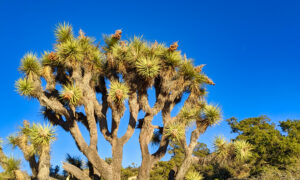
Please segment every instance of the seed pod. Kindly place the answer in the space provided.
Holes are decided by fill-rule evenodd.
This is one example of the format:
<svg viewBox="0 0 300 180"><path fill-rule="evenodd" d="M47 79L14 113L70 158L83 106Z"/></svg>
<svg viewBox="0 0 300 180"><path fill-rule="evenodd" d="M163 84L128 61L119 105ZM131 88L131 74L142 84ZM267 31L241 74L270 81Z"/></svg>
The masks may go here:
<svg viewBox="0 0 300 180"><path fill-rule="evenodd" d="M170 44L169 51L173 51L177 50L178 46L178 41L174 42L171 46Z"/></svg>

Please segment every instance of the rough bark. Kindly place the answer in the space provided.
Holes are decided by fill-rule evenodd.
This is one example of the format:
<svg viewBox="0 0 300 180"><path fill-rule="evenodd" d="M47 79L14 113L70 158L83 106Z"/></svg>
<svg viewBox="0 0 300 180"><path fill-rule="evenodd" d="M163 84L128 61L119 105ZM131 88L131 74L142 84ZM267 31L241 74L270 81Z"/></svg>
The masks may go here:
<svg viewBox="0 0 300 180"><path fill-rule="evenodd" d="M37 176L38 180L49 180L50 178L49 173L50 175L50 146L46 146L42 147L39 158L38 173L39 174Z"/></svg>
<svg viewBox="0 0 300 180"><path fill-rule="evenodd" d="M82 180L92 180L89 176L85 174L82 170L75 166L71 164L64 162L63 165L64 170L65 170L70 174L76 177L77 179Z"/></svg>
<svg viewBox="0 0 300 180"><path fill-rule="evenodd" d="M199 139L200 134L204 133L208 126L208 124L206 123L196 122L197 126L195 130L193 131L191 135L189 147L185 146L184 145L185 155L184 159L177 172L175 180L183 180L185 176L185 175L192 164L195 163L195 159L193 156L193 152L195 147L197 143L198 137ZM202 122L205 122L205 120L202 120Z"/></svg>
<svg viewBox="0 0 300 180"><path fill-rule="evenodd" d="M16 179L17 180L30 180L31 179L29 175L25 172L23 172L20 170L16 170L14 171Z"/></svg>

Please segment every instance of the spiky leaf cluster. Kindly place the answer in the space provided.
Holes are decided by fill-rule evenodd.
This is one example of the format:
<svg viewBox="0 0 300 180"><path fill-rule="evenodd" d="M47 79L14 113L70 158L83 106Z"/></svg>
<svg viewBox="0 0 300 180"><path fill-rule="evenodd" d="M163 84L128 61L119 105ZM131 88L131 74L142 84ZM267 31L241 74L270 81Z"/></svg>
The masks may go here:
<svg viewBox="0 0 300 180"><path fill-rule="evenodd" d="M165 135L169 136L172 140L176 141L180 141L184 136L185 138L185 128L184 124L177 122L175 122L170 124L165 128L164 133Z"/></svg>
<svg viewBox="0 0 300 180"><path fill-rule="evenodd" d="M67 102L75 106L79 105L80 100L82 96L82 92L80 88L74 85L70 84L63 86L63 88L60 94L61 97Z"/></svg>
<svg viewBox="0 0 300 180"><path fill-rule="evenodd" d="M34 86L32 81L26 78L22 78L24 79L19 79L18 82L17 80L15 85L17 90L19 94L23 96L23 95L26 96L31 96L34 90Z"/></svg>
<svg viewBox="0 0 300 180"><path fill-rule="evenodd" d="M23 133L28 136L31 143L36 147L47 146L55 140L55 132L52 126L53 125L47 124L43 125L39 124L33 124L32 127L24 127L23 129Z"/></svg>
<svg viewBox="0 0 300 180"><path fill-rule="evenodd" d="M3 160L3 162L5 165L1 167L5 170L4 173L5 174L6 174L10 177L15 177L15 173L14 172L15 170L19 170L20 169L21 161L22 160L16 159L12 156L8 157Z"/></svg>
<svg viewBox="0 0 300 180"><path fill-rule="evenodd" d="M165 50L164 53L164 62L166 66L176 67L180 66L181 62L182 64L182 59L183 59L180 51L171 51Z"/></svg>
<svg viewBox="0 0 300 180"><path fill-rule="evenodd" d="M203 176L196 171L195 170L191 170L190 172L189 170L185 176L185 179L188 180L202 180L203 178Z"/></svg>
<svg viewBox="0 0 300 180"><path fill-rule="evenodd" d="M59 63L59 59L56 53L52 52L44 51L43 56L42 54L41 62L43 66L58 65Z"/></svg>
<svg viewBox="0 0 300 180"><path fill-rule="evenodd" d="M222 118L221 111L219 107L217 106L210 105L206 105L204 108L203 112L204 118L208 120L210 125L213 125L219 123Z"/></svg>
<svg viewBox="0 0 300 180"><path fill-rule="evenodd" d="M30 74L34 73L38 75L40 74L40 64L36 55L30 52L31 53L24 54L26 55L22 58L21 63L20 70L26 74L26 75L30 75Z"/></svg>
<svg viewBox="0 0 300 180"><path fill-rule="evenodd" d="M64 24L58 24L58 25L55 30L55 34L57 41L61 43L66 41L68 40L72 40L74 38L73 35L72 27L71 25L67 23L62 23Z"/></svg>
<svg viewBox="0 0 300 180"><path fill-rule="evenodd" d="M125 83L121 83L117 81L112 81L110 85L109 96L109 97L113 102L118 103L122 103L128 98L129 88Z"/></svg>
<svg viewBox="0 0 300 180"><path fill-rule="evenodd" d="M160 66L159 59L157 57L151 56L153 57L142 57L137 60L136 65L137 71L139 75L147 79L153 78L157 76L159 74Z"/></svg>
<svg viewBox="0 0 300 180"><path fill-rule="evenodd" d="M244 140L235 140L233 144L234 146L236 159L242 162L243 162L249 159L252 155L251 150L253 149L251 144Z"/></svg>
<svg viewBox="0 0 300 180"><path fill-rule="evenodd" d="M119 41L119 39L114 38L110 35L104 35L103 37L104 41L107 46L103 48L105 49L103 50L109 51L111 48L112 47L118 43Z"/></svg>
<svg viewBox="0 0 300 180"><path fill-rule="evenodd" d="M128 62L132 64L136 64L134 63L140 58L146 55L148 49L147 45L145 41L143 41L141 37L134 37L129 43L128 48L125 59Z"/></svg>
<svg viewBox="0 0 300 180"><path fill-rule="evenodd" d="M223 161L227 160L229 157L231 152L230 149L230 144L226 141L224 137L220 137L220 136L215 138L214 143L215 152L217 155L218 160Z"/></svg>
<svg viewBox="0 0 300 180"><path fill-rule="evenodd" d="M233 142L228 142L222 137L217 137L214 142L214 146L217 160L220 162L224 162L235 163L241 162L242 163L248 160L252 155L252 151L251 153L252 147L253 146L249 143L243 140L237 140Z"/></svg>
<svg viewBox="0 0 300 180"><path fill-rule="evenodd" d="M193 107L189 105L188 106L184 106L181 110L178 115L179 118L181 123L185 124L183 125L188 125L192 122L196 120L198 115L199 115L199 109L197 107Z"/></svg>
<svg viewBox="0 0 300 180"><path fill-rule="evenodd" d="M83 57L83 52L79 42L79 41L75 39L73 40L66 40L65 42L61 43L56 46L56 51L58 52L58 56L61 60L66 61L82 61L84 56Z"/></svg>

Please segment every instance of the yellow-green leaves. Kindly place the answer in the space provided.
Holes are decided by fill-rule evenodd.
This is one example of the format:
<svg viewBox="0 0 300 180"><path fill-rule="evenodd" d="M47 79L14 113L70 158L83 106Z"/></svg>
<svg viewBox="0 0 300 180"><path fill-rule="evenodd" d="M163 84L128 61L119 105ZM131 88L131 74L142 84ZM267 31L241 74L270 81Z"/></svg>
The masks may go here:
<svg viewBox="0 0 300 180"><path fill-rule="evenodd" d="M147 79L156 77L159 73L160 68L159 59L155 57L151 56L153 57L142 57L137 60L136 65L137 71L139 75Z"/></svg>
<svg viewBox="0 0 300 180"><path fill-rule="evenodd" d="M5 170L4 171L3 174L7 176L5 177L9 177L13 179L17 178L15 176L15 170L19 170L21 165L21 160L19 159L17 159L12 156L8 157L5 157L5 158L1 160L3 161L5 165L1 167Z"/></svg>
<svg viewBox="0 0 300 180"><path fill-rule="evenodd" d="M211 105L205 105L203 112L204 118L208 120L210 125L216 124L217 123L222 119L221 110L219 107Z"/></svg>
<svg viewBox="0 0 300 180"><path fill-rule="evenodd" d="M230 154L230 146L228 142L226 141L224 137L223 137L220 136L215 138L214 143L215 152L217 155L218 159L220 159L222 161L226 159L227 159Z"/></svg>
<svg viewBox="0 0 300 180"><path fill-rule="evenodd" d="M181 123L185 124L187 126L192 122L196 120L199 115L199 111L197 107L185 106L181 109L181 110L178 115Z"/></svg>
<svg viewBox="0 0 300 180"><path fill-rule="evenodd" d="M71 104L75 106L78 105L82 96L82 92L80 88L76 87L75 85L69 84L64 86L63 85L63 90L61 92L60 96L66 101Z"/></svg>
<svg viewBox="0 0 300 180"><path fill-rule="evenodd" d="M143 41L141 37L135 37L131 40L130 41L128 46L128 50L126 54L125 60L129 63L133 64L134 65L137 60L138 59L146 55L147 53L147 45L145 41Z"/></svg>
<svg viewBox="0 0 300 180"><path fill-rule="evenodd" d="M233 144L235 149L236 159L242 162L243 162L249 159L252 155L251 151L252 149L252 145L246 141L244 140L235 140Z"/></svg>
<svg viewBox="0 0 300 180"><path fill-rule="evenodd" d="M193 78L195 78L196 74L197 74L195 70L194 71L194 66L191 60L187 60L185 61L181 64L180 71L183 76L186 76L184 77L190 80Z"/></svg>
<svg viewBox="0 0 300 180"><path fill-rule="evenodd" d="M129 89L127 85L123 83L121 83L117 81L112 81L110 85L109 96L109 97L113 102L118 103L123 103L128 97Z"/></svg>
<svg viewBox="0 0 300 180"><path fill-rule="evenodd" d="M182 62L182 56L180 51L170 51L166 50L164 55L165 55L164 61L167 66L178 67Z"/></svg>
<svg viewBox="0 0 300 180"><path fill-rule="evenodd" d="M165 135L170 136L170 138L176 141L180 141L181 139L185 137L185 125L182 123L178 122L174 122L174 123L169 124L165 129L164 131Z"/></svg>
<svg viewBox="0 0 300 180"><path fill-rule="evenodd" d="M30 75L30 74L34 73L38 75L40 74L40 64L36 55L30 52L31 53L24 54L26 55L22 58L21 63L20 70L26 74L26 75Z"/></svg>
<svg viewBox="0 0 300 180"><path fill-rule="evenodd" d="M185 176L185 179L188 180L202 180L203 178L203 176L196 171L195 170L191 170L190 172L189 170Z"/></svg>
<svg viewBox="0 0 300 180"><path fill-rule="evenodd" d="M18 82L17 80L15 85L17 90L20 95L28 96L32 95L32 94L34 90L34 86L32 81L26 78L22 79L19 79Z"/></svg>
<svg viewBox="0 0 300 180"><path fill-rule="evenodd" d="M216 137L214 141L214 146L217 160L220 162L223 162L228 160L238 162L244 162L248 160L252 155L252 151L251 153L252 147L253 146L249 143L243 140L237 140L233 142L228 142L222 137Z"/></svg>
<svg viewBox="0 0 300 180"><path fill-rule="evenodd" d="M60 59L70 61L82 61L84 56L83 55L82 49L78 40L66 40L66 41L62 43L57 45L56 50L58 55Z"/></svg>
<svg viewBox="0 0 300 180"><path fill-rule="evenodd" d="M64 22L63 24L58 24L58 25L55 30L55 35L58 42L60 43L64 42L68 40L72 40L74 38L73 35L72 26L69 24Z"/></svg>
<svg viewBox="0 0 300 180"><path fill-rule="evenodd" d="M43 66L47 66L52 65L56 66L60 64L60 60L56 52L52 52L54 51L50 52L44 51L43 56L42 54L41 62Z"/></svg>
<svg viewBox="0 0 300 180"><path fill-rule="evenodd" d="M55 132L51 125L49 124L45 125L37 124L33 124L32 127L24 127L26 130L26 135L28 135L32 144L37 147L40 146L48 145L55 140Z"/></svg>

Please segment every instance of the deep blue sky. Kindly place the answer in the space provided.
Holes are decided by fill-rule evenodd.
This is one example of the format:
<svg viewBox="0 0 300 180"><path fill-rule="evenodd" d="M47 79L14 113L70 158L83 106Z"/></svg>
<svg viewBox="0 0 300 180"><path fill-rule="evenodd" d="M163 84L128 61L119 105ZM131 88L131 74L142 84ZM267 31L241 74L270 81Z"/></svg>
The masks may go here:
<svg viewBox="0 0 300 180"><path fill-rule="evenodd" d="M249 1L236 0L218 1L214 0L206 1L175 1L130 1L70 1L53 0L43 1L32 1L0 0L0 55L2 66L0 73L2 78L0 98L2 102L0 106L1 115L0 126L0 137L5 137L17 130L20 123L25 119L35 122L43 122L42 117L39 112L39 105L36 101L28 100L15 93L14 82L21 76L17 70L23 55L29 51L40 53L46 50L51 50L55 41L53 31L57 22L69 21L77 32L81 28L89 35L101 40L103 34L113 33L117 29L122 28L126 38L135 35L143 35L144 38L152 41L156 40L169 44L178 40L180 49L190 57L194 59L196 65L207 64L204 70L215 82L215 86L209 88L209 101L220 105L223 111L224 119L234 116L240 119L264 114L272 118L274 122L288 119L300 119L300 74L299 70L300 62L300 1L253 0ZM53 144L52 153L52 161L54 165L63 161L67 152L76 155L80 155L74 144L73 139L59 128L57 128L58 140ZM134 162L139 165L141 158L138 142L138 132L137 130L132 139L125 145L123 165L126 166ZM233 137L225 121L210 129L199 139L210 147L214 136L222 134L229 138ZM106 148L108 144L101 140L99 147L101 157L110 157L110 149ZM5 145L5 152L22 157L18 151L11 151L11 146ZM21 167L26 168L28 164L24 162Z"/></svg>

